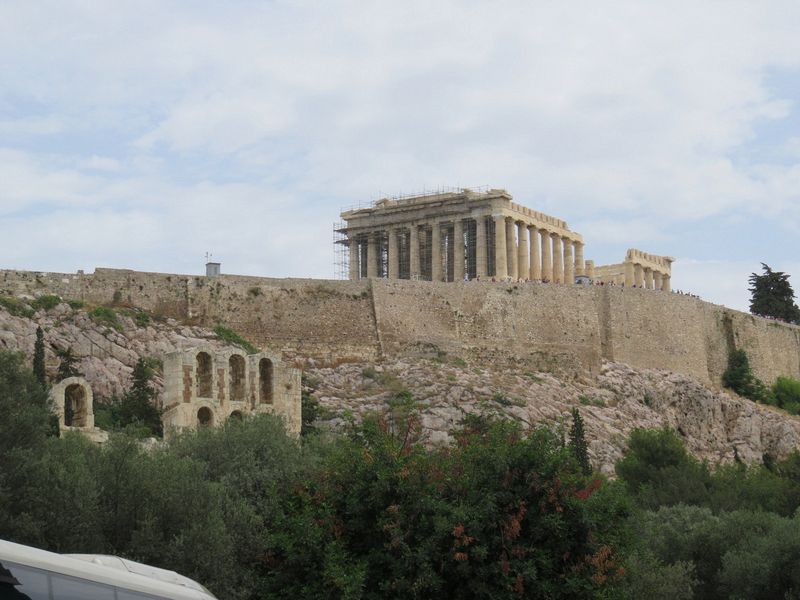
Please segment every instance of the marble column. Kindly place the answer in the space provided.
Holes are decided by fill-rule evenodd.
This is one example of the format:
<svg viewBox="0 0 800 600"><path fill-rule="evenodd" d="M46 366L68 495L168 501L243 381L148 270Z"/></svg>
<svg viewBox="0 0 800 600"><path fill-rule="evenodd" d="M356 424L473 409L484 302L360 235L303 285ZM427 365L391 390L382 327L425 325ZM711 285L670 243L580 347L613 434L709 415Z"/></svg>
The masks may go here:
<svg viewBox="0 0 800 600"><path fill-rule="evenodd" d="M641 264L636 263L634 266L634 283L638 288L642 288L644 285L644 281L643 268Z"/></svg>
<svg viewBox="0 0 800 600"><path fill-rule="evenodd" d="M654 274L654 289L657 290L661 290L663 285L662 273L655 271Z"/></svg>
<svg viewBox="0 0 800 600"><path fill-rule="evenodd" d="M671 275L665 274L662 277L662 288L660 288L664 291L670 292L671 290Z"/></svg>
<svg viewBox="0 0 800 600"><path fill-rule="evenodd" d="M349 280L358 280L359 278L358 243L354 236L348 240L349 250Z"/></svg>
<svg viewBox="0 0 800 600"><path fill-rule="evenodd" d="M476 274L479 279L485 280L488 276L487 247L486 224L487 216L477 216L476 219Z"/></svg>
<svg viewBox="0 0 800 600"><path fill-rule="evenodd" d="M431 280L437 282L442 281L441 234L441 228L439 223L435 222L431 224L432 235L431 238Z"/></svg>
<svg viewBox="0 0 800 600"><path fill-rule="evenodd" d="M594 261L592 260L588 260L585 262L586 274L589 278L593 280L595 277L595 268Z"/></svg>
<svg viewBox="0 0 800 600"><path fill-rule="evenodd" d="M562 242L559 234L554 233L551 237L552 241L553 271L553 283L564 283L563 255Z"/></svg>
<svg viewBox="0 0 800 600"><path fill-rule="evenodd" d="M507 267L507 273L510 278L515 281L518 277L518 256L516 236L516 225L513 219L506 219L506 245Z"/></svg>
<svg viewBox="0 0 800 600"><path fill-rule="evenodd" d="M567 285L573 285L574 283L573 245L573 241L567 237L562 238L563 243L564 261L564 277L563 282Z"/></svg>
<svg viewBox="0 0 800 600"><path fill-rule="evenodd" d="M584 256L584 246L583 242L576 241L574 244L575 253L574 266L575 271L575 275L580 276L586 275Z"/></svg>
<svg viewBox="0 0 800 600"><path fill-rule="evenodd" d="M391 228L388 234L388 275L389 279L395 279L399 278L399 251L398 230Z"/></svg>
<svg viewBox="0 0 800 600"><path fill-rule="evenodd" d="M456 219L453 224L453 259L454 261L453 276L455 282L459 282L464 280L465 264L465 253L464 236L463 221L460 219Z"/></svg>
<svg viewBox="0 0 800 600"><path fill-rule="evenodd" d="M645 287L648 289L654 289L654 276L653 272L651 268L647 267L645 270Z"/></svg>
<svg viewBox="0 0 800 600"><path fill-rule="evenodd" d="M370 232L368 236L367 263L367 277L370 278L377 277L377 272L378 232Z"/></svg>
<svg viewBox="0 0 800 600"><path fill-rule="evenodd" d="M495 276L497 280L505 279L508 275L507 262L506 258L507 252L506 236L505 217L501 215L493 216L495 227Z"/></svg>
<svg viewBox="0 0 800 600"><path fill-rule="evenodd" d="M520 221L519 226L518 255L518 278L523 279L529 278L529 266L528 259L529 255L528 240L528 232L527 225Z"/></svg>
<svg viewBox="0 0 800 600"><path fill-rule="evenodd" d="M409 269L409 277L413 280L419 279L420 275L419 239L418 227L414 224L410 225L409 248L409 256L410 260Z"/></svg>
<svg viewBox="0 0 800 600"><path fill-rule="evenodd" d="M530 280L540 280L542 276L541 271L540 244L536 226L529 226L530 232Z"/></svg>
<svg viewBox="0 0 800 600"><path fill-rule="evenodd" d="M636 282L635 275L635 271L634 264L627 260L624 264L624 285L627 287L632 287Z"/></svg>
<svg viewBox="0 0 800 600"><path fill-rule="evenodd" d="M549 231L541 229L542 267L541 275L543 280L553 281L553 266L551 250L552 250L552 241Z"/></svg>

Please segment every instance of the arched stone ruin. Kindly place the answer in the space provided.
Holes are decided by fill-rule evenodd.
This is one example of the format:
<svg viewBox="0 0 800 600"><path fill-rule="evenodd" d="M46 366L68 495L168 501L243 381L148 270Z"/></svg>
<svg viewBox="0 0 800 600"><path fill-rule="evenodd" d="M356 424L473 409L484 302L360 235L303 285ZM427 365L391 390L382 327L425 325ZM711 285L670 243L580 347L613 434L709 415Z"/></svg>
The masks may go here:
<svg viewBox="0 0 800 600"><path fill-rule="evenodd" d="M73 430L79 431L94 441L100 443L106 441L108 437L105 432L95 427L93 407L93 395L91 387L83 377L70 377L59 382L52 387L50 392L53 408L58 417L60 431L64 432Z"/></svg>
<svg viewBox="0 0 800 600"><path fill-rule="evenodd" d="M231 348L220 351L208 346L202 346L166 354L164 361L164 409L162 420L166 434L177 429L220 425L230 418L244 418L249 415L265 412L281 415L285 420L289 431L298 435L300 428L300 401L301 395L300 370L284 364L279 355L267 352L248 355L238 349Z"/></svg>

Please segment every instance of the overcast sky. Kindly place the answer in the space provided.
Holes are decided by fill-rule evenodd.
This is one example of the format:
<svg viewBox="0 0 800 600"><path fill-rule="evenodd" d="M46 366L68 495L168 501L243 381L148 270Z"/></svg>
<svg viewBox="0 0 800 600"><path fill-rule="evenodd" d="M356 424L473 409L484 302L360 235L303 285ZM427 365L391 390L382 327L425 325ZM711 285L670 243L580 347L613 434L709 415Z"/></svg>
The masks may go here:
<svg viewBox="0 0 800 600"><path fill-rule="evenodd" d="M6 0L0 4L0 268L71 272L103 266L167 272L203 273L204 254L211 251L226 273L329 278L333 275L332 226L342 207L443 186L505 187L519 203L566 220L586 240L586 257L600 264L621 261L629 246L675 257L673 285L744 311L748 307L747 276L764 262L790 273L796 290L800 284L800 1L735 1L443 2L283 2L55 1Z"/></svg>

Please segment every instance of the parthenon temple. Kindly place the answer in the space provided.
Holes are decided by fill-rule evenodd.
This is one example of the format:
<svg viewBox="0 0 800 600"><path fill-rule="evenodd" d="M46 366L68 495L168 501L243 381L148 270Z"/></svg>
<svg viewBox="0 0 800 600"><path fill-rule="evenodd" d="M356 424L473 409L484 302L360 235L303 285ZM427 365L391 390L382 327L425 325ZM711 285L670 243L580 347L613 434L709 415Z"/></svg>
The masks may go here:
<svg viewBox="0 0 800 600"><path fill-rule="evenodd" d="M349 246L349 278L387 277L391 279L419 279L433 281L457 281L489 278L551 281L557 283L573 283L576 276L587 275L587 263L584 259L584 243L581 235L569 229L566 222L515 203L508 191L496 189L480 192L464 189L459 191L377 201L371 207L345 211L340 215L347 223L337 231L347 237L340 242Z"/></svg>

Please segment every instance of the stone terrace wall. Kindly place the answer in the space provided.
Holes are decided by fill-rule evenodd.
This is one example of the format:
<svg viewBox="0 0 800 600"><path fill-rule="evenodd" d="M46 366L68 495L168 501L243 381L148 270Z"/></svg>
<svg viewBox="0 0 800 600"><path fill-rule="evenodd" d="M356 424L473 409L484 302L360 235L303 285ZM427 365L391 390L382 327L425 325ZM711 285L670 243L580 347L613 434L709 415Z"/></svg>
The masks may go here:
<svg viewBox="0 0 800 600"><path fill-rule="evenodd" d="M328 362L355 360L375 360L379 355L372 299L368 280L361 282L265 278L223 275L215 278L98 268L94 274L35 273L20 271L0 271L0 294L33 296L43 293L57 294L68 300L80 300L90 304L125 304L149 310L155 314L210 327L220 324L232 329L260 347L283 351L283 356L290 359L295 356L312 357Z"/></svg>
<svg viewBox="0 0 800 600"><path fill-rule="evenodd" d="M303 356L330 362L378 359L382 354L443 353L486 360L510 360L541 369L596 372L603 358L643 368L662 368L697 377L702 381L719 383L731 347L746 349L756 374L769 383L781 374L800 378L800 329L707 303L695 298L656 291L613 287L571 287L539 284L443 283L390 280L335 281L222 276L215 278L97 269L94 274L74 275L0 271L0 294L52 293L93 304L116 302L128 303L167 316L209 326L222 322L261 347L283 352L284 357Z"/></svg>

